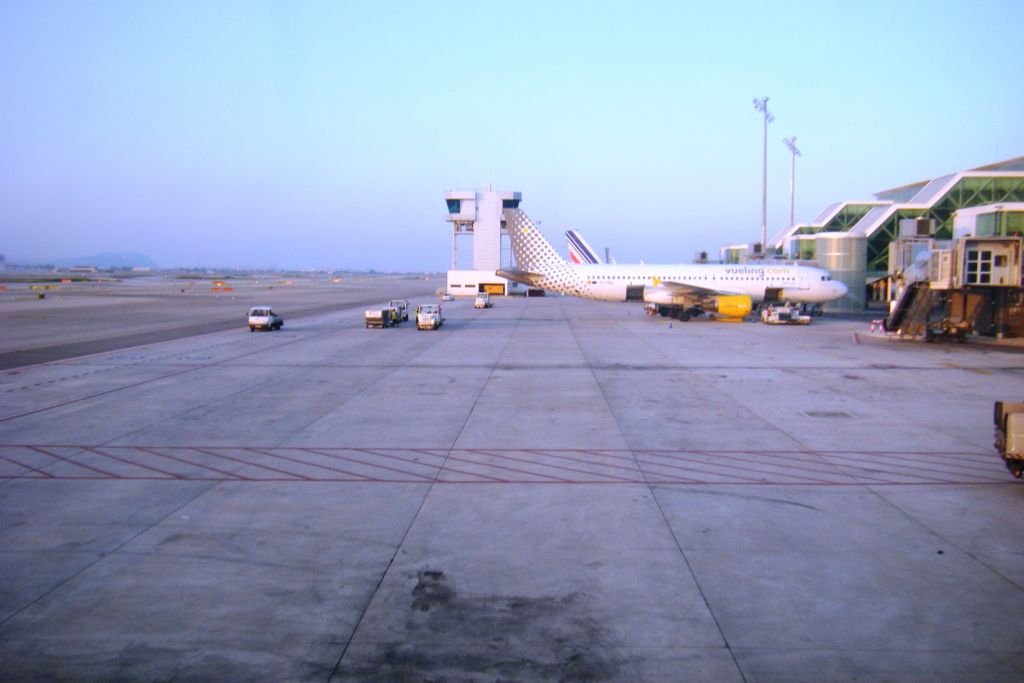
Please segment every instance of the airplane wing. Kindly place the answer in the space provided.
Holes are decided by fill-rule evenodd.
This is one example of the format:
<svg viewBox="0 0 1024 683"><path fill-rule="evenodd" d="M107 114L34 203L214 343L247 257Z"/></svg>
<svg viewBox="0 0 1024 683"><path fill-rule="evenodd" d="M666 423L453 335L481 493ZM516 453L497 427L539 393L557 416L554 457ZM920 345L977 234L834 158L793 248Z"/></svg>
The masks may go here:
<svg viewBox="0 0 1024 683"><path fill-rule="evenodd" d="M664 289L667 293L679 297L683 296L690 297L696 300L700 300L720 294L721 293L717 290L686 283L655 279L654 286Z"/></svg>
<svg viewBox="0 0 1024 683"><path fill-rule="evenodd" d="M534 285L545 276L540 273L535 273L518 269L508 268L510 269L499 269L495 271L496 275L507 279L516 282L529 285Z"/></svg>
<svg viewBox="0 0 1024 683"><path fill-rule="evenodd" d="M703 310L712 310L725 317L740 319L750 312L752 305L751 298L747 295L731 295L720 290L687 283L654 279L651 287L645 287L644 296L645 302L663 305L683 306L687 308L695 306Z"/></svg>

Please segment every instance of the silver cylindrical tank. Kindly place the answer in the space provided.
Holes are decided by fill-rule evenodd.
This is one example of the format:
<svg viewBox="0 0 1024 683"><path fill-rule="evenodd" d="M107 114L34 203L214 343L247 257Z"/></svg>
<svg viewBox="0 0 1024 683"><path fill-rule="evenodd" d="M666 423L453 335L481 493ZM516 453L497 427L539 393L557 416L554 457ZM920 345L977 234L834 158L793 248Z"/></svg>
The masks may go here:
<svg viewBox="0 0 1024 683"><path fill-rule="evenodd" d="M843 311L864 310L866 303L866 279L867 245L866 237L844 233L821 233L815 236L815 261L822 268L829 271L835 279L840 281L847 286L848 292L843 298L824 304L824 310Z"/></svg>

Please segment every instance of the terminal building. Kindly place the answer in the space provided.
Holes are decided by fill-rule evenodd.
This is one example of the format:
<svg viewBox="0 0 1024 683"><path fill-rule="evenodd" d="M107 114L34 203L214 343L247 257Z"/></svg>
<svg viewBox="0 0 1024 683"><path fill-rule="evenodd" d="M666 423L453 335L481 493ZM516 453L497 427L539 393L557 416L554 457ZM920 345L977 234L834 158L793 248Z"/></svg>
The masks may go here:
<svg viewBox="0 0 1024 683"><path fill-rule="evenodd" d="M849 293L844 299L826 306L833 310L863 309L867 299L889 300L889 244L909 232L936 240L949 240L971 236L986 237L1024 235L1024 156L878 192L872 200L839 202L828 207L812 222L795 224L784 229L768 242L766 253L777 257L814 261L848 286Z"/></svg>
<svg viewBox="0 0 1024 683"><path fill-rule="evenodd" d="M481 191L449 191L444 194L447 207L446 221L450 224L452 233L451 250L451 268L448 272L446 291L455 296L474 296L480 292L501 295L524 292L521 285L495 275L496 270L511 266L511 252L508 240L508 234L503 217L503 210L518 208L522 198L521 192L497 192L488 185ZM472 263L468 268L458 262L458 247L467 239L472 241Z"/></svg>

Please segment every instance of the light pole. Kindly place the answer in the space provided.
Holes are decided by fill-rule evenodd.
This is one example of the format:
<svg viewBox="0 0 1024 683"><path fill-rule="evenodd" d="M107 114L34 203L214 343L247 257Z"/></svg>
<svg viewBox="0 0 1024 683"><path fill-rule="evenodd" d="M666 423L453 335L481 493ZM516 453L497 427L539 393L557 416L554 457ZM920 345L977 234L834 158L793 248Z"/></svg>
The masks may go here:
<svg viewBox="0 0 1024 683"><path fill-rule="evenodd" d="M789 138L784 138L783 141L786 146L792 153L790 185L790 217L789 226L794 225L794 209L795 187L795 158L802 155L795 144L796 136Z"/></svg>
<svg viewBox="0 0 1024 683"><path fill-rule="evenodd" d="M769 99L767 96L759 99L755 97L753 100L754 108L764 114L764 121L763 154L762 175L762 210L761 233L761 252L763 257L766 247L766 207L767 185L766 179L767 169L767 125L775 119L768 110L767 103Z"/></svg>

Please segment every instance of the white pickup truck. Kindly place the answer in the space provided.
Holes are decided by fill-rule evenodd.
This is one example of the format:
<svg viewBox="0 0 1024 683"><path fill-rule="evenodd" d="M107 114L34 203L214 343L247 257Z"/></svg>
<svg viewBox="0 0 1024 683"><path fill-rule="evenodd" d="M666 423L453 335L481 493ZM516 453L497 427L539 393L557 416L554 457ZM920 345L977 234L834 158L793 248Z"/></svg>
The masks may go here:
<svg viewBox="0 0 1024 683"><path fill-rule="evenodd" d="M418 307L416 313L416 320L417 330L437 330L443 323L443 319L440 305L434 304L425 304Z"/></svg>
<svg viewBox="0 0 1024 683"><path fill-rule="evenodd" d="M395 309L401 321L409 321L409 312L408 314L409 305L407 300L390 300L387 305Z"/></svg>
<svg viewBox="0 0 1024 683"><path fill-rule="evenodd" d="M248 318L248 325L251 332L257 329L274 330L279 330L283 325L283 317L275 313L270 306L255 306L249 309Z"/></svg>

